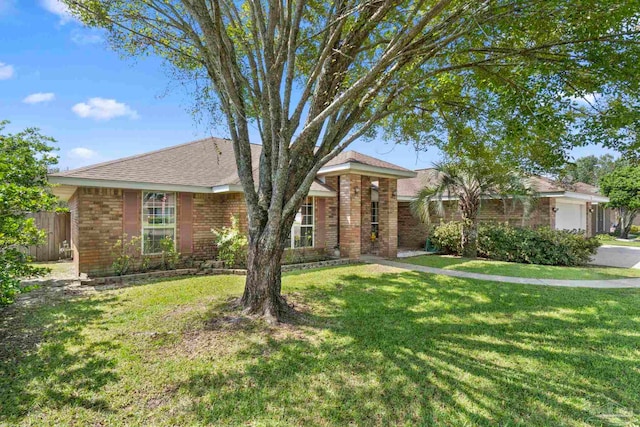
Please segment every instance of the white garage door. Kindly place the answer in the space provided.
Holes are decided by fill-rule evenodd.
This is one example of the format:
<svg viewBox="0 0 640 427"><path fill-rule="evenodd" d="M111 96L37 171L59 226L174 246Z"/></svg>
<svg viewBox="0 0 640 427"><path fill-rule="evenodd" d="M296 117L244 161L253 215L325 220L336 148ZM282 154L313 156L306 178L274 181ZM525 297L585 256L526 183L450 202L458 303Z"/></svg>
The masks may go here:
<svg viewBox="0 0 640 427"><path fill-rule="evenodd" d="M584 203L578 204L556 201L557 212L556 213L556 229L574 230L575 229L586 230L586 207Z"/></svg>

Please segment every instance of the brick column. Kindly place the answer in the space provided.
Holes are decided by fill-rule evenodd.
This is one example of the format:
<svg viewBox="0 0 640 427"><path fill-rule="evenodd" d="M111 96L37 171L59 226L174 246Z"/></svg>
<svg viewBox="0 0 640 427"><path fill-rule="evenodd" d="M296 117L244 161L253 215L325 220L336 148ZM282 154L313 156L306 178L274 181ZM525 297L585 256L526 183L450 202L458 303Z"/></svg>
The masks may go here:
<svg viewBox="0 0 640 427"><path fill-rule="evenodd" d="M586 205L585 211L586 219L586 228L585 232L587 237L593 237L595 234L594 228L595 224L594 223L594 213L590 212L593 209L595 212L594 206L591 202L587 202Z"/></svg>
<svg viewBox="0 0 640 427"><path fill-rule="evenodd" d="M381 178L379 180L379 231L380 255L387 258L394 258L397 256L398 226L397 187L397 179Z"/></svg>
<svg viewBox="0 0 640 427"><path fill-rule="evenodd" d="M339 231L340 235L340 246L341 256L355 259L359 258L361 250L361 175L340 175L340 186L339 190L340 194L340 227Z"/></svg>
<svg viewBox="0 0 640 427"><path fill-rule="evenodd" d="M326 221L325 225L326 231L326 240L325 244L326 248L332 254L338 240L338 208L337 197L332 198L327 198L325 203L326 205ZM337 184L338 180L338 176L326 177L326 185L338 193L339 189Z"/></svg>
<svg viewBox="0 0 640 427"><path fill-rule="evenodd" d="M555 229L556 221L556 212L553 211L556 207L556 202L555 198L551 197L553 198L549 198L549 226L552 230Z"/></svg>
<svg viewBox="0 0 640 427"><path fill-rule="evenodd" d="M371 243L371 178L367 176L362 176L361 179L361 254L371 253L372 244Z"/></svg>

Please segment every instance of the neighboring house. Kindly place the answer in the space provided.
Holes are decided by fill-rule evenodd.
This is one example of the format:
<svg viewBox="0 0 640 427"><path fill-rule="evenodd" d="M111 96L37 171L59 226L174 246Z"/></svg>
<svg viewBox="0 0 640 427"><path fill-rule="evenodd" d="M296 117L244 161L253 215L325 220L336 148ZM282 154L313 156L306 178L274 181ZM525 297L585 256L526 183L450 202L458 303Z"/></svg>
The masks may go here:
<svg viewBox="0 0 640 427"><path fill-rule="evenodd" d="M151 257L160 252L159 243L163 237L173 238L179 253L194 260L212 259L215 255L212 230L230 224L232 214L238 216L241 229L247 230L246 208L237 172L232 143L227 140L210 138L135 156L50 175L50 181L55 184L54 193L68 202L71 213L71 239L77 271L92 276L110 274L113 260L110 247L123 235L142 237L142 251ZM352 151L342 153L321 169L291 231L291 250L309 254L319 251L333 252L338 245L343 257L357 258L363 253L374 251L384 257L395 257L397 252L397 181L416 176L416 172ZM252 145L253 166L257 168L261 149L260 145ZM378 189L374 195L372 184Z"/></svg>
<svg viewBox="0 0 640 427"><path fill-rule="evenodd" d="M589 235L608 232L613 218L613 211L602 206L609 199L598 193L596 187L583 183L577 183L570 185L562 185L550 179L538 176L533 176L528 179L531 187L537 194L529 212L525 212L524 206L513 199L488 199L483 201L479 216L481 222L494 221L507 222L519 226L547 226L555 229L584 230ZM410 202L422 187L435 185L437 174L434 169L417 170L417 177L398 181L398 243L400 247L417 247L424 244L426 229L411 213ZM461 216L457 207L457 200L443 198L445 208L443 220L460 220ZM438 218L432 218L437 224Z"/></svg>
<svg viewBox="0 0 640 427"><path fill-rule="evenodd" d="M160 240L166 237L173 239L178 250L186 259L203 260L215 258L216 253L211 230L230 224L232 215L237 215L241 230L247 231L246 208L236 169L232 144L229 140L210 138L156 151L50 175L50 181L55 184L54 193L68 202L71 213L71 242L77 271L92 276L110 274L113 261L112 246L121 236L141 236L141 251L152 258L160 252ZM430 170L412 171L376 158L351 151L342 153L321 169L292 227L290 251L297 252L298 259L324 252L332 253L339 246L341 256L355 259L367 252L391 258L396 256L398 247L419 247L426 239L424 228L410 213L409 203L420 187L429 183ZM592 188L578 185L573 189L561 189L548 180L538 178L541 196L535 209L526 221L522 222L522 215L518 208L506 210L502 201L491 200L483 205L480 219L498 221L506 220L523 225L547 225L558 228L581 228L591 233L607 229L607 219L600 220L598 204L607 200ZM252 144L252 156L256 179L261 146Z"/></svg>

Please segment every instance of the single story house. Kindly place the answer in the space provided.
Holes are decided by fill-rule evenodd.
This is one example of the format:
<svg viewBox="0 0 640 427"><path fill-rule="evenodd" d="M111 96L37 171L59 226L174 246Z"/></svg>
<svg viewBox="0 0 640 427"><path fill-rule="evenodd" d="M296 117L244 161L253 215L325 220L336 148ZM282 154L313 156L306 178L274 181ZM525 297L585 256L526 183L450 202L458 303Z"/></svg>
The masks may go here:
<svg viewBox="0 0 640 427"><path fill-rule="evenodd" d="M205 260L214 258L216 251L211 230L230 224L232 216L237 215L241 229L247 230L246 208L238 176L231 142L223 139L208 138L147 153L53 174L49 178L58 197L68 202L71 214L71 242L76 271L93 276L111 274L113 259L112 246L121 237L141 236L141 252L153 258L160 252L160 240L166 237L173 239L177 249L186 259ZM304 254L331 253L339 246L340 256L356 259L362 254L374 252L384 257L394 258L399 247L417 247L425 241L424 229L410 213L409 203L420 187L428 183L429 170L413 171L351 150L340 154L320 170L291 230L291 251ZM593 232L607 226L597 222L596 204L607 201L592 188L581 187L574 190L557 188L549 181L541 179L544 188L542 201L527 225L550 225L554 227L579 228ZM487 219L502 220L495 200L482 213ZM261 145L251 145L254 164L258 165ZM509 220L518 216L512 211Z"/></svg>
<svg viewBox="0 0 640 427"><path fill-rule="evenodd" d="M601 195L596 187L583 183L564 185L542 176L531 176L528 183L537 195L529 212L525 214L523 204L511 199L491 199L483 200L479 215L480 222L507 222L513 225L530 227L547 226L553 229L584 230L589 237L599 233L606 233L615 219L613 211L604 207L604 203L608 202L608 198ZM410 203L421 188L436 185L437 173L434 168L416 170L416 177L398 181L398 243L400 247L419 247L425 243L426 226L420 223L411 212ZM444 220L460 220L461 216L455 198L443 197ZM439 218L431 218L436 224Z"/></svg>

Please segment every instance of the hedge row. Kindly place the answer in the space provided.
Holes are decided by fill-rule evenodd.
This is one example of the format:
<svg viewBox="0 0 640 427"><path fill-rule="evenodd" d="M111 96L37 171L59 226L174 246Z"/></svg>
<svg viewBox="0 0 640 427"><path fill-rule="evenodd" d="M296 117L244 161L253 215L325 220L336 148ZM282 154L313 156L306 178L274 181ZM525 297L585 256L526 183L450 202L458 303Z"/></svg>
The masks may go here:
<svg viewBox="0 0 640 427"><path fill-rule="evenodd" d="M595 253L601 242L596 237L587 237L581 232L576 231L554 230L547 227L542 227L534 229L514 227L507 224L480 224L478 230L478 255L489 259L512 262L534 264L569 266L585 265ZM441 224L435 228L431 235L431 242L442 251L446 253L458 255L462 254L461 240L462 222L449 222Z"/></svg>

